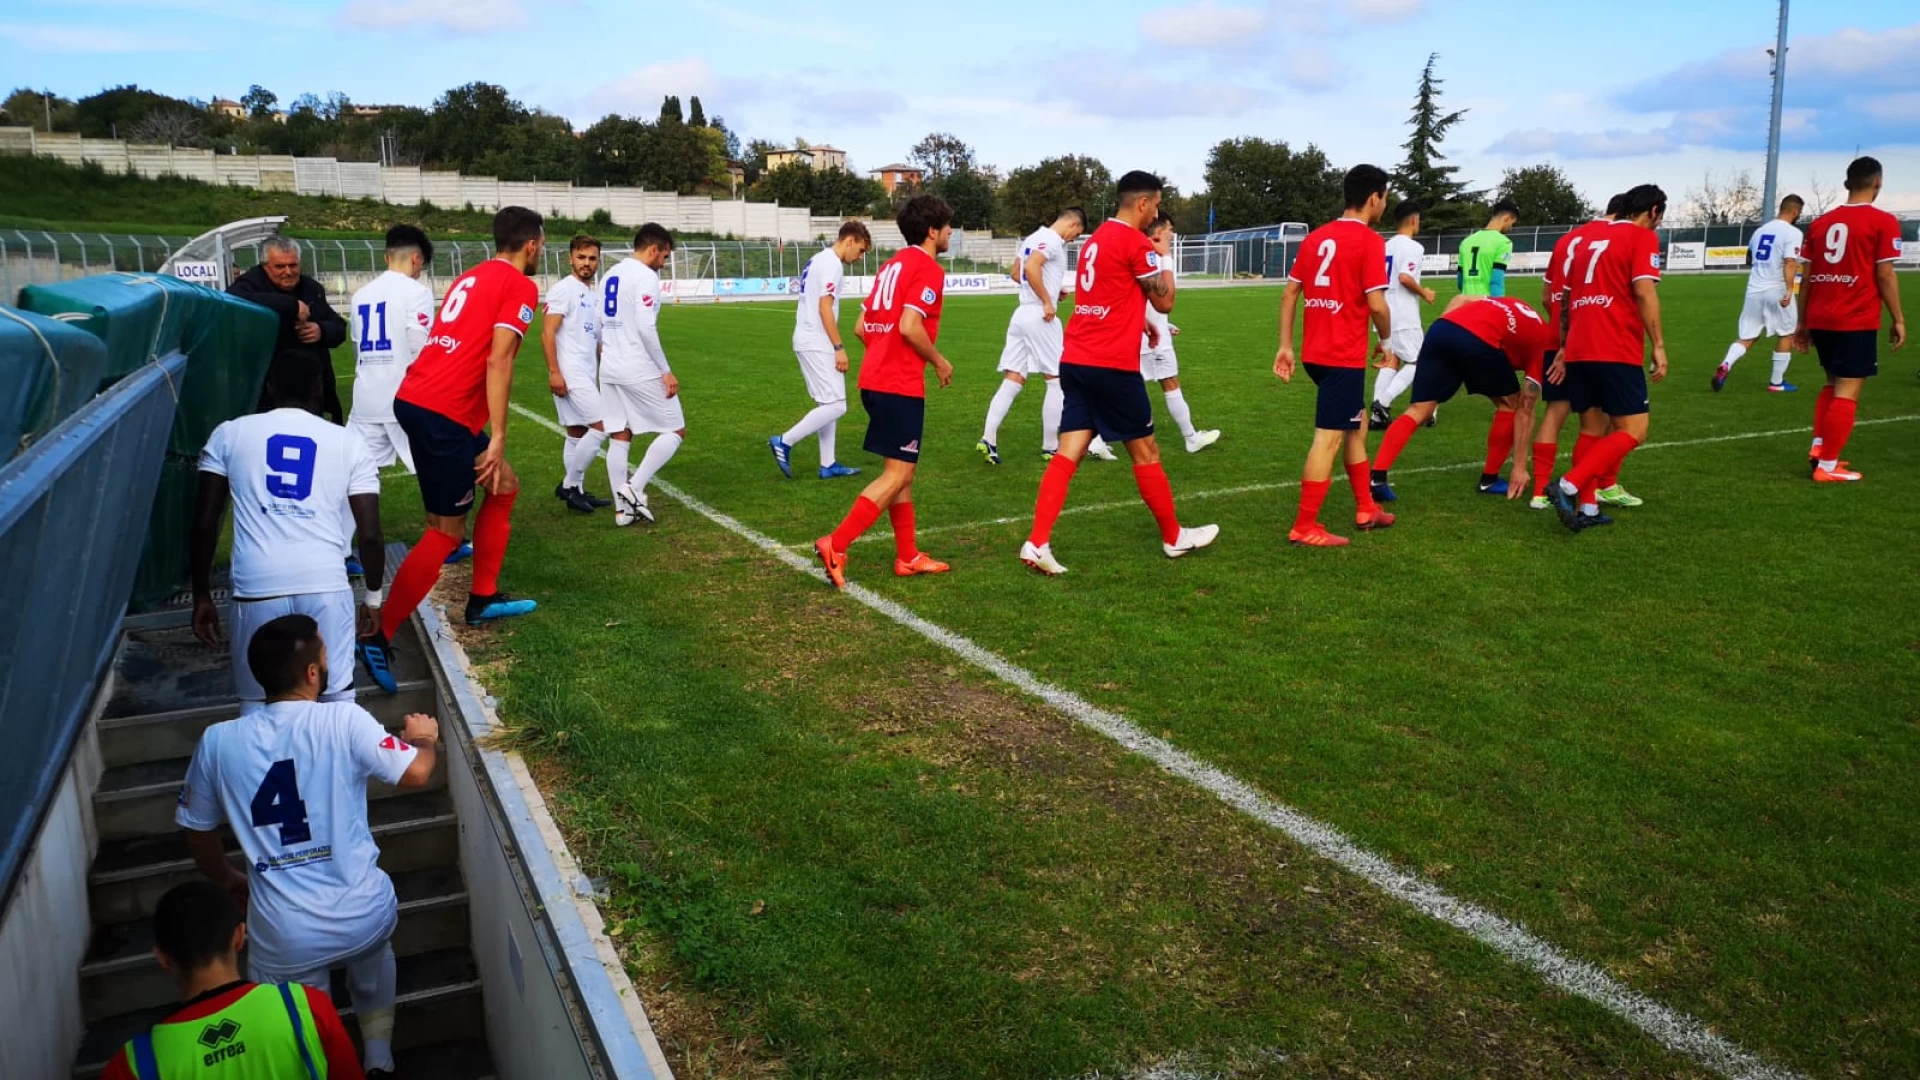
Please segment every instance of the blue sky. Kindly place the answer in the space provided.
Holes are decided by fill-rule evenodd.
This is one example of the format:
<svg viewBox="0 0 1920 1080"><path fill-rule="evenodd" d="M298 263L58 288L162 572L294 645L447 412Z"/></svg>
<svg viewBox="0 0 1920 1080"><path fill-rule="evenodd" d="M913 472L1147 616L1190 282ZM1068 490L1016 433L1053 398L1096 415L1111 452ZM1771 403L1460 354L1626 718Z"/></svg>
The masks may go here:
<svg viewBox="0 0 1920 1080"><path fill-rule="evenodd" d="M1395 163L1420 65L1437 50L1450 106L1471 109L1448 143L1452 158L1476 184L1493 184L1503 168L1552 160L1592 197L1651 179L1678 197L1710 171L1763 168L1773 0L1699 0L1655 6L1614 26L1597 23L1593 5L1452 0L1203 0L1172 4L1125 0L1066 7L993 0L938 7L590 0L6 0L0 15L10 85L45 85L72 97L127 81L179 95L237 97L257 81L282 96L343 90L353 101L427 104L444 88L478 78L503 84L523 100L584 124L611 110L651 117L663 93L694 94L745 137L801 138L846 148L858 169L897 160L926 131L950 130L976 146L981 161L1006 169L1065 152L1096 154L1113 169L1154 168L1189 190L1200 185L1207 148L1223 137L1253 135L1321 145L1337 163ZM1782 185L1834 187L1855 151L1879 155L1888 168L1887 207L1920 210L1920 9L1892 0L1800 4L1793 14Z"/></svg>

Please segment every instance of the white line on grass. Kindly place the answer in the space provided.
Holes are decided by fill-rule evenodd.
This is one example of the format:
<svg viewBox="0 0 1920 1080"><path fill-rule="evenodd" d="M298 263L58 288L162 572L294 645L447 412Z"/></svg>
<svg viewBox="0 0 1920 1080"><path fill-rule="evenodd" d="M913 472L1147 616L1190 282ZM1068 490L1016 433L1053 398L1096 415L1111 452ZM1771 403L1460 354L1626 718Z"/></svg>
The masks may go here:
<svg viewBox="0 0 1920 1080"><path fill-rule="evenodd" d="M1167 773L1193 783L1235 809L1282 832L1296 842L1363 879L1387 895L1465 933L1563 991L1587 999L1637 1027L1671 1051L1688 1056L1727 1077L1743 1080L1798 1080L1798 1074L1768 1062L1719 1035L1703 1023L1623 985L1591 963L1571 957L1517 923L1479 905L1452 896L1428 880L1363 847L1332 826L1266 796L1252 786L1066 690L1053 685L965 637L920 617L907 607L851 582L843 594L1058 710L1062 714L1154 763ZM805 575L824 584L824 570L782 544L657 477L651 483L664 494ZM514 411L559 435L565 431L547 418L514 403Z"/></svg>
<svg viewBox="0 0 1920 1080"><path fill-rule="evenodd" d="M1798 434L1810 435L1811 426L1662 442L1652 442L1636 448L1636 453L1662 449L1679 448ZM1180 503L1292 489L1299 487L1299 480L1256 483L1189 493L1176 493L1176 502ZM962 523L916 527L917 536L1032 522L1032 514L1030 510L1018 515ZM1140 507L1138 498L1068 507L1062 511L1062 516ZM1483 458L1466 462L1392 470L1395 477L1484 467ZM1856 421L1856 427L1899 423L1920 420L1919 414ZM872 542L892 539L891 530L870 530L855 542ZM813 541L786 545L797 552L811 551Z"/></svg>

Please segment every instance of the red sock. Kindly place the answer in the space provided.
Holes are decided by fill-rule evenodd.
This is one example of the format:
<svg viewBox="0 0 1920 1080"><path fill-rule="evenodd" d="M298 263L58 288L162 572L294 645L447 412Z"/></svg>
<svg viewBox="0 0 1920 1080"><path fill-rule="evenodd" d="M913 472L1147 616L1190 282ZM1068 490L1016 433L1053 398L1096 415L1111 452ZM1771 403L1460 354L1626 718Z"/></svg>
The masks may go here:
<svg viewBox="0 0 1920 1080"><path fill-rule="evenodd" d="M1364 516L1377 512L1378 507L1371 494L1370 463L1364 460L1356 463L1348 463L1345 467L1355 496L1357 513Z"/></svg>
<svg viewBox="0 0 1920 1080"><path fill-rule="evenodd" d="M1387 429L1375 458L1374 467L1382 471L1390 469L1400 453L1418 428L1418 424L1410 415L1402 414L1391 423Z"/></svg>
<svg viewBox="0 0 1920 1080"><path fill-rule="evenodd" d="M1612 470L1602 474L1597 478L1596 483L1598 489L1607 489L1618 485L1618 470L1617 466Z"/></svg>
<svg viewBox="0 0 1920 1080"><path fill-rule="evenodd" d="M1330 480L1303 480L1301 486L1300 504L1294 527L1295 531L1304 532L1314 528L1318 523L1318 515L1330 489Z"/></svg>
<svg viewBox="0 0 1920 1080"><path fill-rule="evenodd" d="M852 543L876 522L880 514L879 506L863 494L857 497L848 514L830 536L832 550L843 555Z"/></svg>
<svg viewBox="0 0 1920 1080"><path fill-rule="evenodd" d="M1065 504L1070 484L1078 463L1063 455L1056 455L1050 461L1043 475L1037 500L1033 524L1029 539L1035 546L1045 546L1050 540L1051 531Z"/></svg>
<svg viewBox="0 0 1920 1080"><path fill-rule="evenodd" d="M1599 478L1610 473L1617 474L1621 462L1639 444L1633 435L1622 431L1616 431L1596 440L1583 461L1575 465L1563 478L1580 489L1584 501L1591 501L1587 495L1597 488Z"/></svg>
<svg viewBox="0 0 1920 1080"><path fill-rule="evenodd" d="M1855 400L1836 397L1829 406L1821 430L1822 439L1821 460L1838 460L1848 441L1856 422L1857 404Z"/></svg>
<svg viewBox="0 0 1920 1080"><path fill-rule="evenodd" d="M1557 459L1557 442L1534 442L1532 455L1534 474L1534 484L1533 493L1536 497L1544 495Z"/></svg>
<svg viewBox="0 0 1920 1080"><path fill-rule="evenodd" d="M437 582L446 560L459 546L460 540L436 529L428 528L396 570L382 610L382 631L390 640L427 596Z"/></svg>
<svg viewBox="0 0 1920 1080"><path fill-rule="evenodd" d="M1823 439L1827 417L1835 399L1834 388L1830 385L1822 388L1816 398L1814 414L1814 441L1816 449L1824 444Z"/></svg>
<svg viewBox="0 0 1920 1080"><path fill-rule="evenodd" d="M896 556L900 561L909 562L919 554L915 537L915 514L912 502L894 502L889 506L888 511L896 546Z"/></svg>
<svg viewBox="0 0 1920 1080"><path fill-rule="evenodd" d="M1158 525L1164 543L1173 544L1179 539L1180 526L1175 509L1170 483L1161 464L1155 463L1134 466L1134 474L1141 497L1152 513Z"/></svg>
<svg viewBox="0 0 1920 1080"><path fill-rule="evenodd" d="M1578 467L1585 459L1592 446L1599 441L1599 437L1591 436L1583 432L1577 438L1572 452L1571 461L1573 467Z"/></svg>
<svg viewBox="0 0 1920 1080"><path fill-rule="evenodd" d="M1498 473L1511 452L1516 415L1512 410L1496 409L1488 436L1486 463L1482 473L1489 474Z"/></svg>
<svg viewBox="0 0 1920 1080"><path fill-rule="evenodd" d="M473 533L474 552L471 593L478 596L492 596L497 590L497 580L504 558L511 530L510 516L517 492L486 495L476 515Z"/></svg>

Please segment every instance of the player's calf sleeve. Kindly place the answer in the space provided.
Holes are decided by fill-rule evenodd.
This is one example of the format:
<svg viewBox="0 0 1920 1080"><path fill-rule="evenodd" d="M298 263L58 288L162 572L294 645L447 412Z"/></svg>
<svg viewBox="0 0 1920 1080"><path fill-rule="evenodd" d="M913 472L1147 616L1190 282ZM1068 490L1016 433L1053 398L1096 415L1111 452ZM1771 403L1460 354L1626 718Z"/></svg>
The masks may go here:
<svg viewBox="0 0 1920 1080"><path fill-rule="evenodd" d="M1516 415L1514 411L1501 409L1495 412L1487 440L1484 474L1497 474L1511 452Z"/></svg>
<svg viewBox="0 0 1920 1080"><path fill-rule="evenodd" d="M1557 442L1534 442L1532 448L1532 457L1534 477L1533 495L1537 497L1546 494L1546 486L1549 481L1556 462L1557 454Z"/></svg>
<svg viewBox="0 0 1920 1080"><path fill-rule="evenodd" d="M1373 463L1373 468L1383 472L1391 469L1398 456L1418 429L1418 423L1409 415L1403 414L1395 419L1388 427Z"/></svg>
<svg viewBox="0 0 1920 1080"><path fill-rule="evenodd" d="M429 528L409 552L396 570L382 610L382 629L385 636L391 639L429 593L437 582L446 560L459 546L460 540L439 530Z"/></svg>
<svg viewBox="0 0 1920 1080"><path fill-rule="evenodd" d="M1003 378L991 400L983 429L983 439L989 443L997 445L999 438L999 430L1013 403L1023 388L1023 384L1014 382Z"/></svg>
<svg viewBox="0 0 1920 1080"><path fill-rule="evenodd" d="M1364 461L1347 463L1345 467L1356 502L1356 511L1361 514L1371 514L1377 511L1378 507L1371 493L1371 471L1370 462Z"/></svg>
<svg viewBox="0 0 1920 1080"><path fill-rule="evenodd" d="M1057 451L1059 432L1064 403L1064 392L1057 379L1045 380L1042 409L1043 431L1043 449L1050 452Z"/></svg>
<svg viewBox="0 0 1920 1080"><path fill-rule="evenodd" d="M1319 513L1329 492L1331 484L1331 480L1302 480L1298 512L1293 528L1298 531L1305 531L1317 524Z"/></svg>
<svg viewBox="0 0 1920 1080"><path fill-rule="evenodd" d="M1823 465L1837 463L1846 446L1856 422L1857 404L1855 400L1836 397L1828 408L1821 429L1822 445L1820 457Z"/></svg>
<svg viewBox="0 0 1920 1080"><path fill-rule="evenodd" d="M511 511L518 492L486 495L475 517L473 536L474 549L471 592L479 596L489 596L497 592L497 578L503 562L511 530Z"/></svg>
<svg viewBox="0 0 1920 1080"><path fill-rule="evenodd" d="M876 522L881 511L879 506L863 494L856 498L848 514L830 536L832 547L836 552L844 554L852 543Z"/></svg>
<svg viewBox="0 0 1920 1080"><path fill-rule="evenodd" d="M636 492L643 490L653 478L672 458L684 441L683 436L673 431L660 435L650 444L632 478L632 484Z"/></svg>
<svg viewBox="0 0 1920 1080"><path fill-rule="evenodd" d="M1043 475L1036 504L1034 522L1028 539L1038 547L1049 543L1051 530L1064 507L1071 481L1078 463L1062 454L1051 459Z"/></svg>
<svg viewBox="0 0 1920 1080"><path fill-rule="evenodd" d="M631 444L629 440L614 438L609 440L606 455L607 470L611 491L617 491L629 482L628 462Z"/></svg>
<svg viewBox="0 0 1920 1080"><path fill-rule="evenodd" d="M1156 520L1164 543L1171 544L1178 540L1180 529L1170 483L1160 462L1134 466L1134 476L1141 496Z"/></svg>
<svg viewBox="0 0 1920 1080"><path fill-rule="evenodd" d="M1184 392L1180 388L1164 392L1164 398L1169 414L1175 421L1184 438L1192 438L1196 433L1189 408L1184 398Z"/></svg>
<svg viewBox="0 0 1920 1080"><path fill-rule="evenodd" d="M915 533L915 514L912 502L896 502L888 507L889 520L894 534L897 558L901 561L910 561L919 554Z"/></svg>

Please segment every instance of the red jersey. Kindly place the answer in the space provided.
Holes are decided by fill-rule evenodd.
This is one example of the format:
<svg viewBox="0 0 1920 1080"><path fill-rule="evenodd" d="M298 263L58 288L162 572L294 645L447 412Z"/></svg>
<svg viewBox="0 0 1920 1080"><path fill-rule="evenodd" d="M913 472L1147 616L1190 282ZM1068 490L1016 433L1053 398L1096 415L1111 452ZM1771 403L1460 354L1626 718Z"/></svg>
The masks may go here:
<svg viewBox="0 0 1920 1080"><path fill-rule="evenodd" d="M1660 241L1656 232L1627 221L1583 225L1569 246L1570 263L1562 271L1571 297L1565 354L1567 362L1606 362L1639 365L1645 364L1645 326L1632 290L1635 282L1645 279L1658 281L1662 270Z"/></svg>
<svg viewBox="0 0 1920 1080"><path fill-rule="evenodd" d="M329 996L325 992L295 983L294 993L304 993L318 1033L329 1080L365 1080L358 1055ZM160 1022L169 1024L189 1022L211 1016L228 1008L258 985L251 982L238 982L203 995L187 1003ZM128 1049L123 1048L108 1061L102 1080L137 1080ZM289 1025L286 1037L292 1039Z"/></svg>
<svg viewBox="0 0 1920 1080"><path fill-rule="evenodd" d="M1388 288L1385 240L1359 219L1341 218L1320 227L1305 237L1288 278L1300 284L1305 298L1303 361L1338 368L1365 368L1368 354L1369 293Z"/></svg>
<svg viewBox="0 0 1920 1080"><path fill-rule="evenodd" d="M1547 325L1552 331L1550 348L1558 349L1560 338L1559 326L1563 295L1571 265L1571 252L1581 241L1582 233L1587 229L1607 224L1606 219L1598 219L1587 224L1570 230L1555 243L1543 276L1543 303L1546 309Z"/></svg>
<svg viewBox="0 0 1920 1080"><path fill-rule="evenodd" d="M902 249L881 268L863 308L859 330L865 348L858 379L858 388L924 399L926 362L906 341L900 331L901 318L908 307L920 314L929 340L936 342L944 295L944 273L936 259L919 246Z"/></svg>
<svg viewBox="0 0 1920 1080"><path fill-rule="evenodd" d="M438 310L427 343L407 371L395 397L460 422L477 434L489 421L486 395L486 371L495 328L506 328L523 338L540 300L537 286L529 276L500 258L485 261L454 280Z"/></svg>
<svg viewBox="0 0 1920 1080"><path fill-rule="evenodd" d="M1806 326L1810 329L1840 331L1877 331L1881 325L1881 302L1875 277L1877 264L1897 259L1901 253L1900 222L1891 214L1865 203L1838 205L1817 219L1809 229L1802 253L1808 264L1806 275Z"/></svg>
<svg viewBox="0 0 1920 1080"><path fill-rule="evenodd" d="M1073 314L1064 331L1063 363L1137 372L1145 320L1145 307L1140 280L1158 275L1162 269L1161 259L1144 232L1116 219L1109 219L1097 228L1081 250L1076 271Z"/></svg>
<svg viewBox="0 0 1920 1080"><path fill-rule="evenodd" d="M1548 325L1532 307L1516 297L1480 298L1439 317L1463 328L1480 340L1504 353L1512 367L1538 384L1542 383L1543 353L1554 346Z"/></svg>

